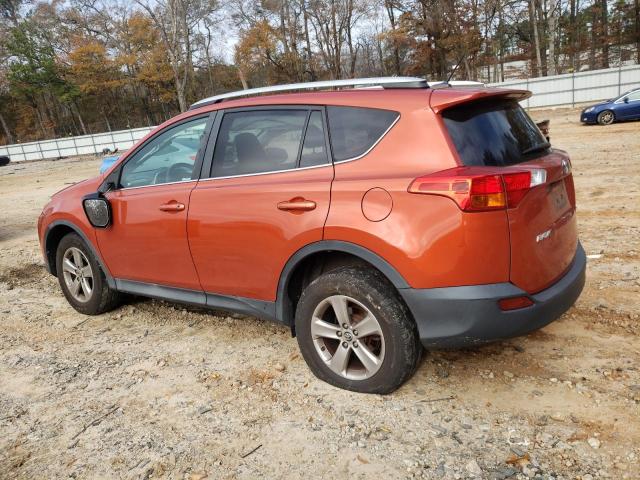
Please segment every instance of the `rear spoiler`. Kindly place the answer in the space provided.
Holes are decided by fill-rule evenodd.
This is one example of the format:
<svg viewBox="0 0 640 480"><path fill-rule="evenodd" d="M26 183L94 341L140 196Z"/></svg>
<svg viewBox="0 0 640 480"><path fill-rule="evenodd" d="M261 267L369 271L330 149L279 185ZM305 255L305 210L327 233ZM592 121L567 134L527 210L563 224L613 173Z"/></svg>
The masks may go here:
<svg viewBox="0 0 640 480"><path fill-rule="evenodd" d="M456 105L491 98L499 98L514 99L520 101L531 97L532 92L525 90L504 89L487 87L485 88L470 88L458 89L454 88L448 89L433 89L430 99L430 105L433 111L437 113Z"/></svg>

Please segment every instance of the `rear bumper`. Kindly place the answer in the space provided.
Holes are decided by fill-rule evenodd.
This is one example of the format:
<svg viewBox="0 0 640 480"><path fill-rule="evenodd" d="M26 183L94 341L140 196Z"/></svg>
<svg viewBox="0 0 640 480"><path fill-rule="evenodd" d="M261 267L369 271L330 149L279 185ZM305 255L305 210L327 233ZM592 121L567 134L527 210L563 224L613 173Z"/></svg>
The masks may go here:
<svg viewBox="0 0 640 480"><path fill-rule="evenodd" d="M503 312L498 305L498 300L507 297L527 295L523 290L510 283L427 289L401 289L400 292L416 320L421 341L426 348L456 348L487 343L528 333L549 324L560 316L572 306L582 291L585 281L586 257L582 246L578 243L576 254L568 272L553 285L545 290L534 295L528 295L535 304L526 308Z"/></svg>

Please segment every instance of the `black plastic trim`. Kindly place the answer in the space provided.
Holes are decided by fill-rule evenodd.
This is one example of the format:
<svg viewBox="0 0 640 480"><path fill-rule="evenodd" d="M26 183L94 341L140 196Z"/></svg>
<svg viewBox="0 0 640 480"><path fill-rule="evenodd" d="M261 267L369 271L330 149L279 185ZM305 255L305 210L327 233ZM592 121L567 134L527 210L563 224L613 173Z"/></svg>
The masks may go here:
<svg viewBox="0 0 640 480"><path fill-rule="evenodd" d="M118 291L147 297L154 298L215 309L246 314L274 321L278 321L275 315L275 303L248 298L208 293L198 290L186 289L162 285L123 279L115 279L116 287Z"/></svg>
<svg viewBox="0 0 640 480"><path fill-rule="evenodd" d="M414 316L423 345L428 348L457 348L482 344L522 335L538 329L554 321L570 308L581 294L585 282L586 258L583 248L579 243L571 266L567 273L552 286L541 292L531 295L511 283L426 289L403 289L399 291ZM530 307L509 311L502 311L497 304L500 299L524 295L530 297L534 304Z"/></svg>
<svg viewBox="0 0 640 480"><path fill-rule="evenodd" d="M380 256L364 247L353 243L335 240L323 240L309 244L302 248L292 255L285 265L281 273L278 285L275 315L281 321L288 325L292 325L294 316L293 307L287 293L288 286L291 276L300 262L310 255L317 253L334 251L348 253L358 257L366 261L382 272L397 289L408 289L409 285L396 269Z"/></svg>
<svg viewBox="0 0 640 480"><path fill-rule="evenodd" d="M207 307L246 314L269 320L281 322L276 316L275 302L271 302L248 298L243 297L229 296L211 293L206 293L206 303Z"/></svg>
<svg viewBox="0 0 640 480"><path fill-rule="evenodd" d="M166 286L136 281L121 279L115 279L117 291L148 297L174 301L187 304L205 306L206 304L206 294L202 291L192 290Z"/></svg>
<svg viewBox="0 0 640 480"><path fill-rule="evenodd" d="M69 221L63 220L56 220L47 226L47 229L44 236L44 243L46 266L49 273L54 274L49 263L49 252L47 248L49 235L54 228L58 226L66 226L70 228L81 237L88 246L102 270L106 278L108 286L114 290L116 286L114 279L106 266L106 265L99 253L92 243L79 227Z"/></svg>

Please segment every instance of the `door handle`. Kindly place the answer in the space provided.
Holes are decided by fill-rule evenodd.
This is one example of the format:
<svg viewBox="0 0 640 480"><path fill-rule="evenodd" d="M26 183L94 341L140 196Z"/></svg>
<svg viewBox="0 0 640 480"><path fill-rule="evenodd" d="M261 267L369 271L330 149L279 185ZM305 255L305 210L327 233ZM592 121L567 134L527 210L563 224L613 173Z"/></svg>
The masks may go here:
<svg viewBox="0 0 640 480"><path fill-rule="evenodd" d="M174 201L172 201L165 204L160 205L159 209L162 211L171 212L177 212L182 211L185 209L185 205L181 203Z"/></svg>
<svg viewBox="0 0 640 480"><path fill-rule="evenodd" d="M302 198L295 198L291 200L279 202L277 205L277 208L284 211L310 211L316 209L316 202Z"/></svg>

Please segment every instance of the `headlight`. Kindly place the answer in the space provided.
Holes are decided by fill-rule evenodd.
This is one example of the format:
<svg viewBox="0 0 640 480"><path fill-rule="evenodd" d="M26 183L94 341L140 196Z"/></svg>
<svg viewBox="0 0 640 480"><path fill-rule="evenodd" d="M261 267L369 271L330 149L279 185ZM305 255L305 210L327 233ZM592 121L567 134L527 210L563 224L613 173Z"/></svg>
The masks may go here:
<svg viewBox="0 0 640 480"><path fill-rule="evenodd" d="M590 107L586 109L585 108L584 113L588 113L594 110L596 108L594 107Z"/></svg>

